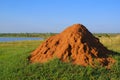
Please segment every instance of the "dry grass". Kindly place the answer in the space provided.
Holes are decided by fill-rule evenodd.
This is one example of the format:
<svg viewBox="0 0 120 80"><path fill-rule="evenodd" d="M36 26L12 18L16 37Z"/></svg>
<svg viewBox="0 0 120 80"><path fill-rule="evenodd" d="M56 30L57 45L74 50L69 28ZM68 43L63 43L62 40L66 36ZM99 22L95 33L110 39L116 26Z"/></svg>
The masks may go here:
<svg viewBox="0 0 120 80"><path fill-rule="evenodd" d="M105 45L103 46L105 46L112 50L116 51L120 51L120 35L115 35L117 36L111 36L109 37L103 36L99 38L101 43Z"/></svg>

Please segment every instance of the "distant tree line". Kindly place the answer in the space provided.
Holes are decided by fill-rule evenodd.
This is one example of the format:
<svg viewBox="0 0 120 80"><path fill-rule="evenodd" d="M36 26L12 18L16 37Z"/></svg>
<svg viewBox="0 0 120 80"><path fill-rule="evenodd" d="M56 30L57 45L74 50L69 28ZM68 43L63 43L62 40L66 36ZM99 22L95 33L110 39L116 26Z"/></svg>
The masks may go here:
<svg viewBox="0 0 120 80"><path fill-rule="evenodd" d="M0 37L36 37L45 38L45 39L51 36L58 34L59 33L0 33ZM106 37L110 37L118 35L120 35L120 33L93 33L94 36L99 37L105 36Z"/></svg>
<svg viewBox="0 0 120 80"><path fill-rule="evenodd" d="M99 37L103 37L101 36L108 37L112 37L118 35L120 35L120 33L93 33L94 36Z"/></svg>
<svg viewBox="0 0 120 80"><path fill-rule="evenodd" d="M47 38L56 34L59 34L57 33L0 33L0 37L36 37Z"/></svg>

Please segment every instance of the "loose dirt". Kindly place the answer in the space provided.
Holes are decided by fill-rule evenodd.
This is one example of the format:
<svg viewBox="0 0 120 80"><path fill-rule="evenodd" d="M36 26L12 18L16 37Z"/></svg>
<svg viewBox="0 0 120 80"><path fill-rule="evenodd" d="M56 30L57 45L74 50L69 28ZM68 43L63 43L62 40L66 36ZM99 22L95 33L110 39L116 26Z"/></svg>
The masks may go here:
<svg viewBox="0 0 120 80"><path fill-rule="evenodd" d="M59 34L56 35L49 38L44 42L34 51L32 53L30 57L30 61L33 63L34 62L38 62L43 63L48 61L54 58L57 58L64 62L70 62L74 64L85 66L91 65L89 66L95 67L97 63L98 64L101 64L99 65L108 67L116 61L112 58L107 55L112 54L112 52L110 51L100 43L98 38L94 37L86 28L86 27L81 24L75 24L69 27Z"/></svg>

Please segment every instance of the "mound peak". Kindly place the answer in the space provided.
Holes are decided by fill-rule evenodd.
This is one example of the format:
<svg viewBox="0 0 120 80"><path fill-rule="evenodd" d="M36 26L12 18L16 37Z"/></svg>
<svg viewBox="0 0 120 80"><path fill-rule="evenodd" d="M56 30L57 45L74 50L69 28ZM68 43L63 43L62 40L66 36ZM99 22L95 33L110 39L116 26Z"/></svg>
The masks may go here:
<svg viewBox="0 0 120 80"><path fill-rule="evenodd" d="M94 66L95 66L95 63L98 62L103 66L107 66L107 68L110 64L115 62L115 60L110 57L108 57L108 54L111 54L111 51L110 51L99 42L98 38L94 37L87 29L84 25L80 24L75 24L67 28L62 32L61 33L56 35L49 38L34 51L32 53L30 59L31 62L39 62L41 63L46 62L51 59L56 57L60 59L61 61L66 62L71 62L71 63L80 65L85 66L89 65Z"/></svg>

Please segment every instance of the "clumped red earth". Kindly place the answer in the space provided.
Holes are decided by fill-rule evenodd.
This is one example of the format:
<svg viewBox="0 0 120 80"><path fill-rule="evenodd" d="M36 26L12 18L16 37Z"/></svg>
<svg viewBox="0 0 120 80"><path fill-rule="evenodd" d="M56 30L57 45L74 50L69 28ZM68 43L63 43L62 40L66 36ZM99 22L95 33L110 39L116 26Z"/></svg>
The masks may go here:
<svg viewBox="0 0 120 80"><path fill-rule="evenodd" d="M83 66L87 66L89 65L95 67L96 65L96 63L98 63L102 66L106 66L108 67L116 61L107 55L113 53L110 51L99 42L98 38L94 37L82 24L75 24L69 27L59 34L56 35L49 38L34 51L32 53L30 59L31 62L38 62L43 63L48 61L54 58L57 58L64 62L70 62L74 64L82 65Z"/></svg>

